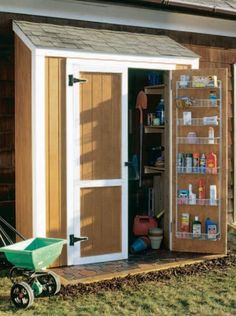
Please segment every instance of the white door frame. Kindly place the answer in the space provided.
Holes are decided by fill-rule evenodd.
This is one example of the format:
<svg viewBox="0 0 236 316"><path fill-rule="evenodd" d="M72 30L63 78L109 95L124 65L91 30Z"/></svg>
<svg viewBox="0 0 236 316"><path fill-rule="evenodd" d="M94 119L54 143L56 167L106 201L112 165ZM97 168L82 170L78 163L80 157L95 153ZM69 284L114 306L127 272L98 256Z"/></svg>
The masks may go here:
<svg viewBox="0 0 236 316"><path fill-rule="evenodd" d="M122 138L121 149L121 178L108 180L104 179L98 180L80 180L80 128L79 93L79 83L73 86L69 86L67 81L67 108L66 112L67 118L67 127L66 131L67 137L67 199L67 231L68 235L73 234L78 237L80 234L80 225L75 225L79 222L80 216L80 189L83 188L111 186L117 186L121 187L122 195L122 210L121 214L122 218L121 229L122 247L121 252L117 253L102 255L83 257L80 256L80 242L72 246L68 246L68 265L100 262L124 259L128 257L128 169L124 164L128 159L128 121L127 117L128 109L128 96L127 73L127 67L117 66L112 66L103 62L88 62L72 59L67 59L67 79L69 74L73 74L76 78L79 76L79 72L95 72L120 73L122 77L121 94L122 92L121 127ZM75 218L76 213L77 219Z"/></svg>

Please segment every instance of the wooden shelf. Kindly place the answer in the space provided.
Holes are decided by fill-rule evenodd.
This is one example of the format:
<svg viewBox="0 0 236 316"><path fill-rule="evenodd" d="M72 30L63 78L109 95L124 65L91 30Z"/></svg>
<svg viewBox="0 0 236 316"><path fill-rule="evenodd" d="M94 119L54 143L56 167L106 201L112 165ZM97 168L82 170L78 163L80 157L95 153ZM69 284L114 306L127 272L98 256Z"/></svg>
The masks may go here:
<svg viewBox="0 0 236 316"><path fill-rule="evenodd" d="M163 84L161 85L145 86L144 89L145 94L150 95L164 95L164 93L165 85Z"/></svg>
<svg viewBox="0 0 236 316"><path fill-rule="evenodd" d="M163 164L163 167L159 166L161 167L157 166L159 167L153 166L144 166L144 173L146 174L157 173L161 173L165 172L165 168Z"/></svg>
<svg viewBox="0 0 236 316"><path fill-rule="evenodd" d="M144 125L144 133L148 134L149 133L164 133L165 128L166 127L162 125L156 126L150 126L146 125L145 127Z"/></svg>

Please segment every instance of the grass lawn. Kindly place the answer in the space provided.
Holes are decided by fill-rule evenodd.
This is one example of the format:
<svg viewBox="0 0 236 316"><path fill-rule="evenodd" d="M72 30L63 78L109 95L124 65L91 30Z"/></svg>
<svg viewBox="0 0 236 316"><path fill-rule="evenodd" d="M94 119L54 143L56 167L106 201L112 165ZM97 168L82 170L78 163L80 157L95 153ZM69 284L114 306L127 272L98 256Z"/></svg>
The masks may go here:
<svg viewBox="0 0 236 316"><path fill-rule="evenodd" d="M222 269L207 272L192 276L173 277L170 281L156 282L145 282L134 287L125 285L122 290L108 291L102 291L98 294L87 294L73 299L69 297L65 298L59 296L48 298L39 298L35 299L33 306L27 310L16 310L12 305L9 298L9 292L11 287L11 283L5 276L4 271L0 276L0 315L48 315L55 316L65 315L69 316L78 315L169 315L215 315L219 316L236 315L236 267L223 270Z"/></svg>

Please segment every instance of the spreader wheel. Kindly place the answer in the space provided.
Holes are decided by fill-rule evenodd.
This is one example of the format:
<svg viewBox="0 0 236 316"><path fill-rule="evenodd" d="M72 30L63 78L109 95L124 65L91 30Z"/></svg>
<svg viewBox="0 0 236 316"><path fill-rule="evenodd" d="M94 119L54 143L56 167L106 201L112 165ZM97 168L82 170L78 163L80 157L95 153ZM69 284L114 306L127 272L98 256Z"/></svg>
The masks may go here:
<svg viewBox="0 0 236 316"><path fill-rule="evenodd" d="M22 268L14 267L10 270L9 275L9 277L12 283L16 283L27 282L29 278L30 273L28 272L31 272Z"/></svg>
<svg viewBox="0 0 236 316"><path fill-rule="evenodd" d="M38 280L44 287L44 292L47 296L51 296L56 294L60 291L61 287L61 283L60 278L57 274L52 271L50 271L44 274L39 277L38 276Z"/></svg>
<svg viewBox="0 0 236 316"><path fill-rule="evenodd" d="M11 291L11 299L14 304L17 308L20 308L25 309L29 307L33 304L34 298L33 290L31 289L30 285L25 282L20 282L22 283L16 283L12 286Z"/></svg>

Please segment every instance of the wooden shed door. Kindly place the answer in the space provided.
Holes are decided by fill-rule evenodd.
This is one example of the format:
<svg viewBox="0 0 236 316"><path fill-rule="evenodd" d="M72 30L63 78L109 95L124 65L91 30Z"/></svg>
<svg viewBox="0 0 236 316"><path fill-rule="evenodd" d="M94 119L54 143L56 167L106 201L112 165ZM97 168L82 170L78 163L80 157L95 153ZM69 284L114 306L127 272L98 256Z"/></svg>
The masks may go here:
<svg viewBox="0 0 236 316"><path fill-rule="evenodd" d="M197 70L173 71L172 89L173 93L172 122L172 137L173 141L172 148L172 174L173 178L172 195L172 250L178 251L208 253L226 253L227 237L227 178L228 174L227 135L227 110L228 104L227 95L228 91L227 80L227 69L201 69ZM201 223L201 230L197 231L200 226L193 226L196 215ZM215 83L215 87L210 87L211 83L206 81L208 76L215 76L211 78ZM216 156L217 162L215 168L213 161L211 153ZM209 131L215 133L209 135ZM190 102L185 103L186 99ZM211 219L206 222L207 218Z"/></svg>
<svg viewBox="0 0 236 316"><path fill-rule="evenodd" d="M106 71L103 66L102 71L86 71L86 67L78 66L74 70L74 76L86 80L86 83L76 84L73 87L75 97L74 112L74 156L75 160L74 171L74 192L73 233L75 237L82 236L88 236L88 241L75 243L73 247L73 264L77 264L119 259L127 257L127 198L127 171L124 164L127 154L127 141L126 96L122 90L123 73L116 70L116 72Z"/></svg>

